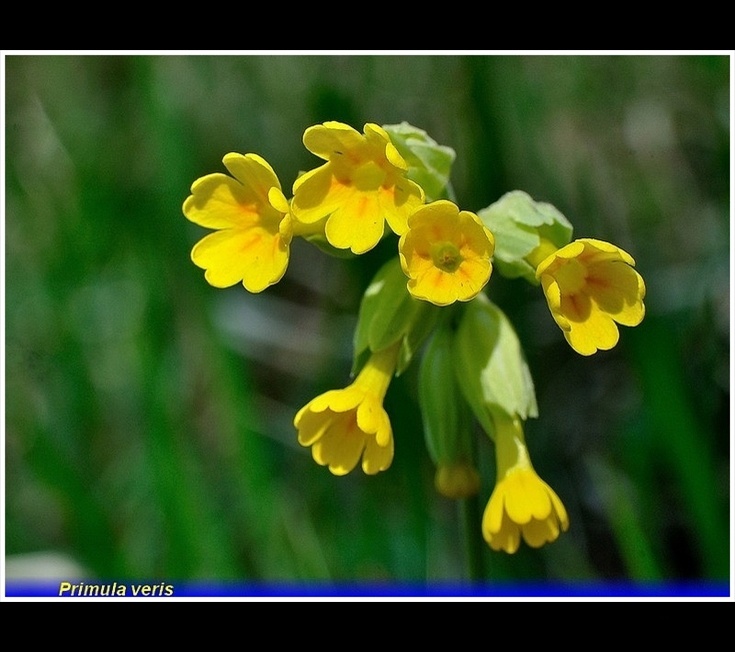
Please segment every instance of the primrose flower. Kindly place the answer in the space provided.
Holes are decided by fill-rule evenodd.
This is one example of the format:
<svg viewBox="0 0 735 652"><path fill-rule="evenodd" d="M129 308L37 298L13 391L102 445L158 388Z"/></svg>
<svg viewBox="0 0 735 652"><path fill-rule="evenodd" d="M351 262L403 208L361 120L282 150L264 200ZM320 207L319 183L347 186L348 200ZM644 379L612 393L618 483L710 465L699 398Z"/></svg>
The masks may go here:
<svg viewBox="0 0 735 652"><path fill-rule="evenodd" d="M328 162L301 176L294 183L292 208L294 219L303 224L315 224L325 219L324 232L329 244L338 249L350 249L353 253L361 254L375 247L385 233L385 222L398 235L405 233L407 217L424 202L424 193L421 187L406 178L407 164L382 128L372 122L364 125L364 136L348 125L332 121L307 128L302 140L308 150Z"/></svg>
<svg viewBox="0 0 735 652"><path fill-rule="evenodd" d="M468 301L477 296L488 281L492 270L491 260L494 250L494 236L474 213L461 210L449 200L437 200L418 209L408 218L408 231L402 235L399 241L399 252L402 268L409 279L407 286L411 295L443 307L458 301Z"/></svg>
<svg viewBox="0 0 735 652"><path fill-rule="evenodd" d="M520 419L494 415L497 470L496 485L484 512L482 523L483 536L493 550L503 550L510 554L517 551L522 537L530 547L537 548L556 540L561 532L569 528L569 519L563 504L556 494L536 473L531 463L524 437Z"/></svg>
<svg viewBox="0 0 735 652"><path fill-rule="evenodd" d="M593 355L598 349L605 350L613 348L618 343L619 335L617 324L636 327L642 320L645 312L643 300L645 296L645 284L640 274L634 269L635 261L628 253L610 243L593 239L579 239L551 253L538 264L535 277L540 280L553 318L563 331L566 339L575 351L583 355Z"/></svg>
<svg viewBox="0 0 735 652"><path fill-rule="evenodd" d="M393 460L394 446L391 423L382 403L396 366L399 344L372 354L352 384L343 389L329 391L313 399L296 414L294 424L298 431L298 441L303 446L312 446L312 458L321 466L327 466L334 475L340 476L349 473L362 457L362 469L367 474L372 475L388 468Z"/></svg>
<svg viewBox="0 0 735 652"><path fill-rule="evenodd" d="M241 281L246 290L257 293L282 279L288 265L292 226L288 202L282 192L278 178L269 164L257 154L228 153L222 160L232 177L219 173L210 174L196 180L191 187L191 194L183 203L183 213L191 222L216 231L206 236L193 247L191 254L192 262L205 270L205 278L212 286L222 288L229 287Z"/></svg>

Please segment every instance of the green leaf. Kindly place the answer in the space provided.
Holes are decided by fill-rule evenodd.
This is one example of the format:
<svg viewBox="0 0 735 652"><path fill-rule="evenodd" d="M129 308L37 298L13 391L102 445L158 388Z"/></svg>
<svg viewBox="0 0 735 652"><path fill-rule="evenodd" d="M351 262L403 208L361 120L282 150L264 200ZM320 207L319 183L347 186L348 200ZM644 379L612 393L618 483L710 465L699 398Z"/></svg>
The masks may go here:
<svg viewBox="0 0 735 652"><path fill-rule="evenodd" d="M427 203L443 197L449 181L451 170L456 154L452 148L438 144L424 131L404 121L400 124L388 125L383 126L397 150L406 161L409 167L407 174L408 178L419 184L424 189Z"/></svg>

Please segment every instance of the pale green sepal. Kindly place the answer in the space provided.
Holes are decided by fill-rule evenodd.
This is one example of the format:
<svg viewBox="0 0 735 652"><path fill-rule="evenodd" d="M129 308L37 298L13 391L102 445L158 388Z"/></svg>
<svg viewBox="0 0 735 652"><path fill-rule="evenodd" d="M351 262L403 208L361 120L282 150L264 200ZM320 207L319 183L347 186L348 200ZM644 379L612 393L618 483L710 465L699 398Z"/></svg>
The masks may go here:
<svg viewBox="0 0 735 652"><path fill-rule="evenodd" d="M499 410L511 416L517 415L523 420L538 416L538 412L533 381L516 333L506 315L482 293L467 305L461 318L455 339L455 372L460 390L485 431L492 437L494 432L492 413Z"/></svg>
<svg viewBox="0 0 735 652"><path fill-rule="evenodd" d="M427 203L446 196L445 190L448 184L452 166L456 156L455 151L450 147L439 145L424 131L404 121L400 124L388 125L383 125L383 129L388 133L393 144L409 166L407 173L408 178L420 185L424 190Z"/></svg>
<svg viewBox="0 0 735 652"><path fill-rule="evenodd" d="M406 279L397 257L387 262L378 272L364 293L358 315L358 321L354 337L354 355L352 373L356 374L368 358L370 353L382 350L401 340L396 370L396 376L404 371L435 325L440 309L426 302L413 299L406 288Z"/></svg>
<svg viewBox="0 0 735 652"><path fill-rule="evenodd" d="M507 193L494 203L477 213L487 227L495 236L495 245L494 260L500 273L509 278L521 277L536 285L535 268L524 259L540 244L540 239L544 238L560 248L569 243L572 237L573 227L562 213L550 203L534 201L526 192L516 190Z"/></svg>
<svg viewBox="0 0 735 652"><path fill-rule="evenodd" d="M427 302L415 299L409 295L411 301L414 305L415 312L409 328L405 334L399 352L396 369L396 376L401 375L409 365L415 355L423 345L434 329L439 320L441 308Z"/></svg>
<svg viewBox="0 0 735 652"><path fill-rule="evenodd" d="M455 376L453 343L454 333L445 319L435 330L427 344L421 360L418 379L418 393L426 444L431 458L439 466L447 466L458 463L468 463L472 458L471 422L467 406L460 393Z"/></svg>

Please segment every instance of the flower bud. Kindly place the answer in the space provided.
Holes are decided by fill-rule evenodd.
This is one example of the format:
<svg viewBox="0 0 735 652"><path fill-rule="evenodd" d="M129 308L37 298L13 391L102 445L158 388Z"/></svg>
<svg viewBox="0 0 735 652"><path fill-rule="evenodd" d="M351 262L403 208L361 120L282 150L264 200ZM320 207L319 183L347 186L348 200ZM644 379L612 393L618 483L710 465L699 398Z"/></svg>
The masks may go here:
<svg viewBox="0 0 735 652"><path fill-rule="evenodd" d="M419 373L419 399L427 448L432 459L437 466L435 485L438 492L450 498L465 498L479 491L479 475L472 462L472 427L469 411L459 391L454 373L453 331L446 322L437 328L428 343L422 358Z"/></svg>

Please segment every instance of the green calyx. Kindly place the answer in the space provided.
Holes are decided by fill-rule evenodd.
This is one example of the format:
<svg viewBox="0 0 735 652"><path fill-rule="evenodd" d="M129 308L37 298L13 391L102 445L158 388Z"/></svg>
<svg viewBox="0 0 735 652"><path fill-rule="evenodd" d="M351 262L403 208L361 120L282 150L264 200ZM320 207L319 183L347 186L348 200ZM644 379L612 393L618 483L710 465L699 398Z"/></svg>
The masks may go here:
<svg viewBox="0 0 735 652"><path fill-rule="evenodd" d="M452 148L438 144L424 131L405 122L393 125L383 125L383 129L388 133L393 144L409 166L407 173L408 178L417 183L423 188L428 202L447 196L450 173L456 154Z"/></svg>
<svg viewBox="0 0 735 652"><path fill-rule="evenodd" d="M519 189L507 193L495 202L477 213L485 225L495 236L494 261L500 273L509 278L521 277L536 285L535 269L538 262L533 255L544 244L551 244L555 248L559 248L569 243L572 237L573 227L563 214L551 204L533 200L531 196Z"/></svg>
<svg viewBox="0 0 735 652"><path fill-rule="evenodd" d="M507 317L498 307L482 294L466 306L459 322L454 344L454 368L459 388L480 424L492 439L494 433L493 414L499 412L511 416L517 416L524 420L539 416L532 378L516 333Z"/></svg>
<svg viewBox="0 0 735 652"><path fill-rule="evenodd" d="M354 337L354 352L352 374L356 374L368 358L371 352L380 351L400 341L400 346L396 372L399 376L406 368L414 356L436 325L441 308L413 298L407 290L405 277L398 258L393 258L380 269L364 293L358 315L358 321Z"/></svg>

